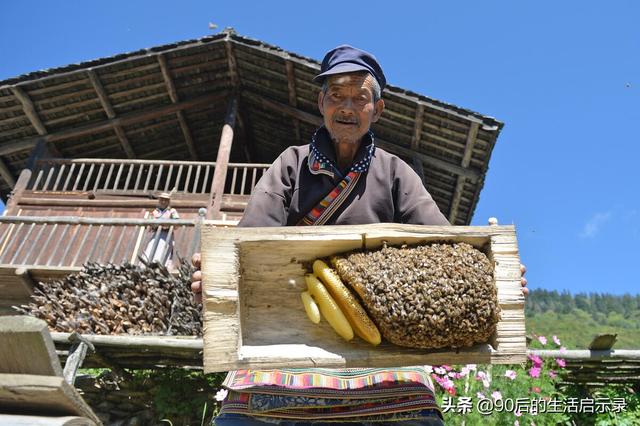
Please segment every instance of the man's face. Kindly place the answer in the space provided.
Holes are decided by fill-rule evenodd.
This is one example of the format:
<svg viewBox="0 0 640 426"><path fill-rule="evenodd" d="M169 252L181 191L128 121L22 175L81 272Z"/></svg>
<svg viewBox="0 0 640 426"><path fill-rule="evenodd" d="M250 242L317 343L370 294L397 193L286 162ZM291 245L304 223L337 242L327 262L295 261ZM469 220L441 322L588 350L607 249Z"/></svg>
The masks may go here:
<svg viewBox="0 0 640 426"><path fill-rule="evenodd" d="M377 121L384 108L384 102L380 99L374 103L373 96L373 77L367 73L348 73L328 77L328 88L326 93L320 92L318 100L319 109L324 119L324 123L334 141L338 143L358 143L363 136L367 133L372 123Z"/></svg>
<svg viewBox="0 0 640 426"><path fill-rule="evenodd" d="M158 200L158 204L161 209L165 209L169 206L170 202L170 200L166 198L159 198Z"/></svg>

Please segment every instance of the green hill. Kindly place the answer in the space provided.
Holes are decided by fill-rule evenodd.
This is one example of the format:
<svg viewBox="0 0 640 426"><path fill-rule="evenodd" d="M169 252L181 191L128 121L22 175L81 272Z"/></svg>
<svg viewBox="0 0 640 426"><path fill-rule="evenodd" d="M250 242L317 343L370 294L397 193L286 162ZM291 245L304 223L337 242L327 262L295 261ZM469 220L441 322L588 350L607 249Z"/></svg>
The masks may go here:
<svg viewBox="0 0 640 426"><path fill-rule="evenodd" d="M640 349L640 295L628 295L618 296L598 293L573 295L567 292L562 292L542 290L532 290L527 299L525 311L526 317L526 328L529 335L533 333L546 336L550 340L553 335L557 335L567 349L587 348L595 335L603 333L619 334L614 349Z"/></svg>

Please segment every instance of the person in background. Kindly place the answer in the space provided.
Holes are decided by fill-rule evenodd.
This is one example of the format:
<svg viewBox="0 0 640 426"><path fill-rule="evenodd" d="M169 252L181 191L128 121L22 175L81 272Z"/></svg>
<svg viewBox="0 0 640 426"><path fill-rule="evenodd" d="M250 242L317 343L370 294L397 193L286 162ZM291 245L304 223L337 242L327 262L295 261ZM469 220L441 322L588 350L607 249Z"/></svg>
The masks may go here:
<svg viewBox="0 0 640 426"><path fill-rule="evenodd" d="M170 227L166 226L151 226L149 230L151 237L145 249L144 254L145 259L150 262L158 262L170 269L172 265L174 242L174 234L169 235ZM179 215L176 209L170 206L171 194L166 192L162 192L157 197L158 201L158 205L152 212L152 218L156 220L179 219Z"/></svg>

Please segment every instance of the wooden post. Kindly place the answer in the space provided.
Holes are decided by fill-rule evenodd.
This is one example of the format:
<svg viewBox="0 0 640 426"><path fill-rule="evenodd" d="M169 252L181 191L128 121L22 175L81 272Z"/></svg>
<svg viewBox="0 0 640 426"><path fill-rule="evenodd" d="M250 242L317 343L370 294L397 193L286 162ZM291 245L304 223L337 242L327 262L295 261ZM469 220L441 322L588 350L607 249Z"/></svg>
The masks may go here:
<svg viewBox="0 0 640 426"><path fill-rule="evenodd" d="M20 200L28 184L32 174L29 169L23 169L20 174L19 178L13 188L6 205L5 214L10 216L16 214Z"/></svg>
<svg viewBox="0 0 640 426"><path fill-rule="evenodd" d="M207 211L207 219L215 219L219 214L221 207L229 160L232 146L238 103L237 97L233 97L229 103L221 136L218 150L214 174Z"/></svg>

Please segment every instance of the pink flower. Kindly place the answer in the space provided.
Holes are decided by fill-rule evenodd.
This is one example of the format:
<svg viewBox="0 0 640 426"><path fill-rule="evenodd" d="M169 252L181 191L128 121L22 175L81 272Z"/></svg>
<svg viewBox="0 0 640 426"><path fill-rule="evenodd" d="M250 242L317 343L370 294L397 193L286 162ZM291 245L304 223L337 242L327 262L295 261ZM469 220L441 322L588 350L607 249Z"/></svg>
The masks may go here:
<svg viewBox="0 0 640 426"><path fill-rule="evenodd" d="M443 368L447 371L451 371L452 369L452 367L448 365L443 365L441 367Z"/></svg>
<svg viewBox="0 0 640 426"><path fill-rule="evenodd" d="M476 371L477 367L477 365L475 364L468 364L464 367L466 367L468 371Z"/></svg>
<svg viewBox="0 0 640 426"><path fill-rule="evenodd" d="M562 368L564 368L566 367L566 363L564 359L558 358L556 360L557 365Z"/></svg>
<svg viewBox="0 0 640 426"><path fill-rule="evenodd" d="M553 342L557 345L560 346L561 344L561 342L559 338L555 335L553 335L552 338Z"/></svg>
<svg viewBox="0 0 640 426"><path fill-rule="evenodd" d="M548 373L549 377L553 378L557 377L557 375L555 371L552 370Z"/></svg>
<svg viewBox="0 0 640 426"><path fill-rule="evenodd" d="M560 353L562 353L562 354L566 353L567 350L566 347L562 346L559 349Z"/></svg>
<svg viewBox="0 0 640 426"><path fill-rule="evenodd" d="M520 417L522 415L519 410L516 410L514 413L514 414L516 417Z"/></svg>
<svg viewBox="0 0 640 426"><path fill-rule="evenodd" d="M529 375L534 378L538 378L540 376L541 370L539 367L532 367L529 371Z"/></svg>
<svg viewBox="0 0 640 426"><path fill-rule="evenodd" d="M514 422L514 426L520 426L520 424L518 420L516 419Z"/></svg>
<svg viewBox="0 0 640 426"><path fill-rule="evenodd" d="M494 400L498 400L502 399L502 396L500 392L498 391L494 391L491 395Z"/></svg>
<svg viewBox="0 0 640 426"><path fill-rule="evenodd" d="M440 375L445 375L447 371L443 368L441 367L437 367L434 369L435 373L436 373Z"/></svg>
<svg viewBox="0 0 640 426"><path fill-rule="evenodd" d="M535 393L539 393L541 392L541 388L536 386L537 387L533 387L532 390Z"/></svg>
<svg viewBox="0 0 640 426"><path fill-rule="evenodd" d="M477 392L477 398L480 399L486 399L486 396L481 392Z"/></svg>
<svg viewBox="0 0 640 426"><path fill-rule="evenodd" d="M539 335L538 340L542 345L546 345L547 344L547 340L545 336L540 336Z"/></svg>
<svg viewBox="0 0 640 426"><path fill-rule="evenodd" d="M515 380L517 375L517 374L515 371L511 370L507 370L504 375L506 377L512 380Z"/></svg>
<svg viewBox="0 0 640 426"><path fill-rule="evenodd" d="M529 355L529 357L528 357L532 362L534 367L541 367L543 363L543 362L542 358L536 355Z"/></svg>

